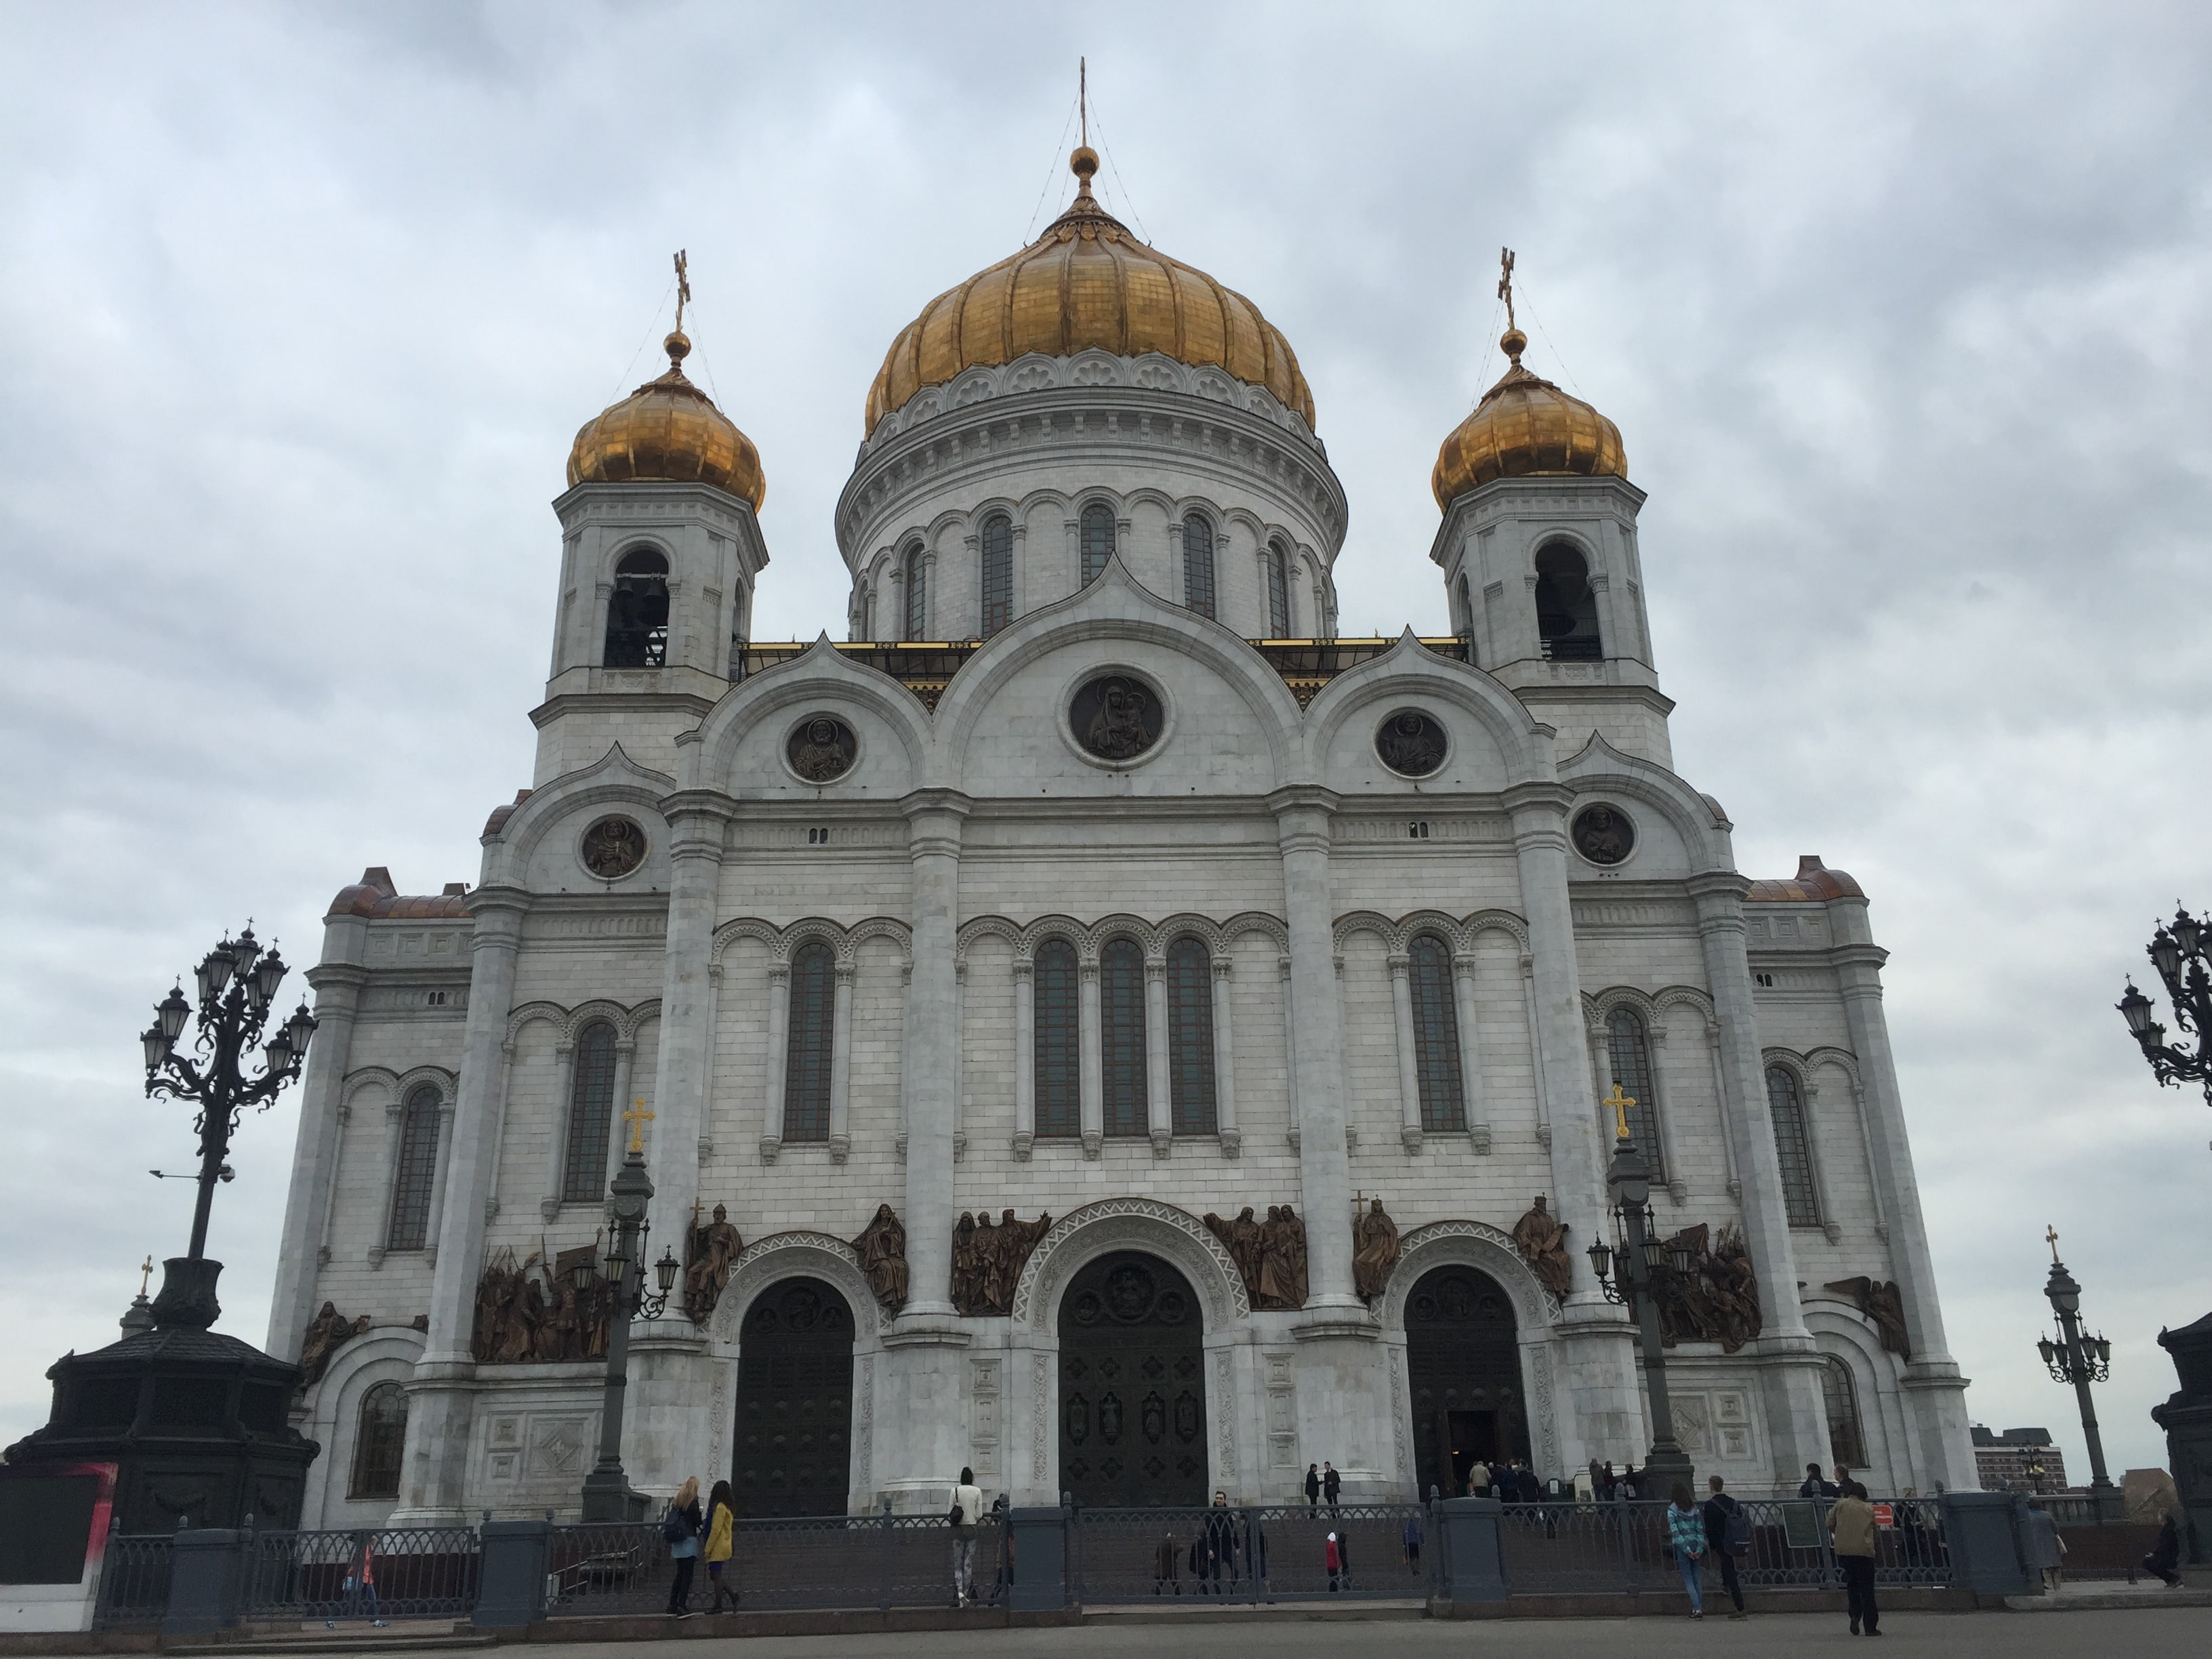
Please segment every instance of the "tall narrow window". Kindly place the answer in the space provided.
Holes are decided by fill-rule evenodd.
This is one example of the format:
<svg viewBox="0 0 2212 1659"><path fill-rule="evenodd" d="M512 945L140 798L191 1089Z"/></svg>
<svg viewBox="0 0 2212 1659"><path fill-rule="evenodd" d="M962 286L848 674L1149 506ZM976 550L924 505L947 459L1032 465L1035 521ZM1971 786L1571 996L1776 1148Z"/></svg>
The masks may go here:
<svg viewBox="0 0 2212 1659"><path fill-rule="evenodd" d="M400 1141L396 1164L393 1192L386 1249L389 1251L419 1250L426 1245L440 1133L441 1096L435 1086L425 1084L410 1091L400 1119Z"/></svg>
<svg viewBox="0 0 2212 1659"><path fill-rule="evenodd" d="M1176 940L1167 953L1170 1070L1173 1131L1177 1135L1213 1134L1217 1129L1211 960L1204 941L1188 936Z"/></svg>
<svg viewBox="0 0 2212 1659"><path fill-rule="evenodd" d="M1269 635L1273 639L1289 638L1291 628L1287 554L1280 541L1270 541L1265 557Z"/></svg>
<svg viewBox="0 0 2212 1659"><path fill-rule="evenodd" d="M1860 1471L1866 1468L1867 1459L1855 1384L1847 1362L1832 1355L1825 1358L1822 1369L1823 1399L1828 1424L1832 1461Z"/></svg>
<svg viewBox="0 0 2212 1659"><path fill-rule="evenodd" d="M981 635L987 638L1007 625L1012 620L1012 526L1006 515L995 515L985 522L981 537Z"/></svg>
<svg viewBox="0 0 2212 1659"><path fill-rule="evenodd" d="M1617 1007L1608 1017L1607 1024L1608 1053L1613 1083L1635 1103L1626 1112L1632 1134L1655 1181L1664 1182L1663 1154L1657 1132L1657 1113L1647 1032L1643 1019L1632 1009Z"/></svg>
<svg viewBox="0 0 2212 1659"><path fill-rule="evenodd" d="M1416 935L1409 947L1410 989L1414 1027L1416 1066L1424 1130L1434 1133L1465 1130L1466 1121L1460 1050L1449 948L1436 934Z"/></svg>
<svg viewBox="0 0 2212 1659"><path fill-rule="evenodd" d="M923 547L917 544L909 548L904 556L904 638L909 641L923 639L927 625L927 574Z"/></svg>
<svg viewBox="0 0 2212 1659"><path fill-rule="evenodd" d="M1541 549L1535 556L1536 581L1534 592L1542 656L1550 660L1597 660L1604 656L1595 597L1584 556L1572 546L1555 542Z"/></svg>
<svg viewBox="0 0 2212 1659"><path fill-rule="evenodd" d="M793 956L791 974L783 1139L789 1142L826 1142L830 1133L830 1098L834 1030L835 963L831 949L819 942L805 945Z"/></svg>
<svg viewBox="0 0 2212 1659"><path fill-rule="evenodd" d="M398 1494L407 1414L407 1400L404 1388L397 1381L386 1381L368 1389L360 1405L349 1497L356 1499L396 1498Z"/></svg>
<svg viewBox="0 0 2212 1659"><path fill-rule="evenodd" d="M563 1201L593 1202L605 1196L607 1154L613 1119L616 1033L611 1023L594 1020L580 1032L576 1040L562 1189Z"/></svg>
<svg viewBox="0 0 2212 1659"><path fill-rule="evenodd" d="M1771 1119L1774 1131L1787 1220L1790 1226L1814 1227L1822 1224L1813 1171L1808 1127L1798 1080L1785 1066L1769 1066L1766 1074Z"/></svg>
<svg viewBox="0 0 2212 1659"><path fill-rule="evenodd" d="M665 665L670 607L667 559L653 550L635 550L623 554L617 565L614 585L609 597L603 663L609 667L656 667Z"/></svg>
<svg viewBox="0 0 2212 1659"><path fill-rule="evenodd" d="M1101 1051L1104 1134L1110 1136L1143 1136L1148 1133L1147 1064L1143 960L1139 946L1124 938L1109 943L1101 954Z"/></svg>
<svg viewBox="0 0 2212 1659"><path fill-rule="evenodd" d="M1108 504L1094 502L1084 509L1080 520L1081 583L1086 586L1103 572L1115 551L1116 526L1114 512Z"/></svg>
<svg viewBox="0 0 2212 1659"><path fill-rule="evenodd" d="M1079 1070L1080 1066L1077 962L1074 951L1064 939L1047 939L1036 951L1033 972L1034 1101L1037 1137L1076 1137L1080 1132Z"/></svg>
<svg viewBox="0 0 2212 1659"><path fill-rule="evenodd" d="M1187 607L1210 618L1216 616L1216 594L1213 532L1208 521L1194 513L1185 519L1182 534L1182 549Z"/></svg>

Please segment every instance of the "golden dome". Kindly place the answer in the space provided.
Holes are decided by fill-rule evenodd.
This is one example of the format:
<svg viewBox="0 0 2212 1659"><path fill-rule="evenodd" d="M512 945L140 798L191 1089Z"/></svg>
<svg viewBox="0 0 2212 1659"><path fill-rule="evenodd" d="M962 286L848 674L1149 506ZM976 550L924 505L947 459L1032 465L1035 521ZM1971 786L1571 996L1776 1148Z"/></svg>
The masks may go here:
<svg viewBox="0 0 2212 1659"><path fill-rule="evenodd" d="M1316 416L1310 391L1287 341L1249 301L1201 272L1146 246L1097 203L1090 188L1099 159L1086 145L1073 151L1070 164L1079 182L1075 201L1034 243L937 297L896 338L867 396L867 430L925 388L951 382L969 367L1004 364L1030 352L1059 357L1095 348L1128 356L1154 351L1193 367L1217 366L1240 380L1263 387L1312 428Z"/></svg>
<svg viewBox="0 0 2212 1659"><path fill-rule="evenodd" d="M715 486L759 507L764 495L764 479L757 448L743 432L683 372L681 364L691 344L680 329L665 338L670 369L584 424L575 438L566 471L568 483L646 481L695 482Z"/></svg>
<svg viewBox="0 0 2212 1659"><path fill-rule="evenodd" d="M1546 476L1626 477L1625 454L1618 427L1593 407L1522 368L1519 358L1528 342L1518 328L1510 328L1499 343L1511 360L1510 367L1443 444L1432 475L1432 490L1440 508L1447 509L1460 495L1500 477Z"/></svg>

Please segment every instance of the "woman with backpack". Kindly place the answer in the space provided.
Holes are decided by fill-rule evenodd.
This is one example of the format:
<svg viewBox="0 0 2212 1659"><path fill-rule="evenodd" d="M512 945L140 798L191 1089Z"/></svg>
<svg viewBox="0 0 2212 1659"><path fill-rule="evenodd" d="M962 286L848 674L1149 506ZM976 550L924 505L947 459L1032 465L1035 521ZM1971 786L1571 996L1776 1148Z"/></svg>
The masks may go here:
<svg viewBox="0 0 2212 1659"><path fill-rule="evenodd" d="M698 1501L698 1480L690 1476L674 1495L663 1522L663 1532L675 1570L666 1612L672 1618L693 1617L688 1602L700 1553L703 1520Z"/></svg>
<svg viewBox="0 0 2212 1659"><path fill-rule="evenodd" d="M720 1480L712 1487L707 1508L707 1522L703 1553L713 1590L712 1614L720 1613L726 1592L732 1610L738 1605L739 1595L732 1586L726 1591L723 1581L724 1570L733 1553L733 1514L731 1486L727 1480Z"/></svg>
<svg viewBox="0 0 2212 1659"><path fill-rule="evenodd" d="M1710 1496L1703 1506L1703 1516L1709 1551L1719 1565L1723 1586L1733 1602L1732 1620L1746 1619L1745 1602L1736 1565L1749 1543L1748 1517L1738 1500L1724 1492L1723 1479L1716 1474L1709 1478Z"/></svg>

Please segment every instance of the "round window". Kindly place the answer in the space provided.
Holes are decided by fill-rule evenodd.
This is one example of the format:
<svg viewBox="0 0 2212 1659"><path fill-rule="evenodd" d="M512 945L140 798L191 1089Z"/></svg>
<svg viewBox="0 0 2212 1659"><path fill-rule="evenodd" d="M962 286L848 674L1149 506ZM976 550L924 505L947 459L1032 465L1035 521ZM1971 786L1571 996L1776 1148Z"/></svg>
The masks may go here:
<svg viewBox="0 0 2212 1659"><path fill-rule="evenodd" d="M1618 808L1607 805L1595 805L1583 808L1572 821L1571 837L1577 852L1590 863L1604 866L1617 866L1627 859L1635 846L1636 834L1632 821Z"/></svg>
<svg viewBox="0 0 2212 1659"><path fill-rule="evenodd" d="M792 733L787 743L787 760L795 774L806 781L820 784L835 781L851 769L858 753L858 738L848 724L834 716L818 714L804 720Z"/></svg>
<svg viewBox="0 0 2212 1659"><path fill-rule="evenodd" d="M644 832L635 822L625 817L614 816L600 819L586 829L580 845L580 857L588 872L601 879L612 880L629 875L642 864L647 849Z"/></svg>
<svg viewBox="0 0 2212 1659"><path fill-rule="evenodd" d="M1376 732L1375 745L1378 757L1391 769L1406 776L1424 777L1435 774L1444 763L1449 745L1442 723L1418 709L1401 709L1388 717Z"/></svg>
<svg viewBox="0 0 2212 1659"><path fill-rule="evenodd" d="M1091 679L1076 690L1069 708L1070 727L1077 742L1090 754L1109 762L1128 761L1143 754L1158 742L1164 727L1164 708L1156 690L1131 674L1111 674Z"/></svg>

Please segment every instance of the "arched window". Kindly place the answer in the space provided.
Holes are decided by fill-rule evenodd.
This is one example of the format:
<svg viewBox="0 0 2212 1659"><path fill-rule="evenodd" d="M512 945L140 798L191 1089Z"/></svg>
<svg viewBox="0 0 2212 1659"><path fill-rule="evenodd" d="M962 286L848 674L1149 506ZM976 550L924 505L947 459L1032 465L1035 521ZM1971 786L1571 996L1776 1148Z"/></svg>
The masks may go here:
<svg viewBox="0 0 2212 1659"><path fill-rule="evenodd" d="M1105 503L1095 502L1084 508L1080 520L1081 583L1086 586L1103 572L1115 550L1116 525L1113 509Z"/></svg>
<svg viewBox="0 0 2212 1659"><path fill-rule="evenodd" d="M360 1405L349 1497L356 1499L396 1498L398 1493L408 1410L406 1393L401 1383L389 1380L373 1386L363 1396Z"/></svg>
<svg viewBox="0 0 2212 1659"><path fill-rule="evenodd" d="M1432 933L1417 934L1409 945L1409 974L1418 1082L1424 1130L1434 1133L1465 1130L1466 1123L1460 1048L1449 950L1444 941Z"/></svg>
<svg viewBox="0 0 2212 1659"><path fill-rule="evenodd" d="M788 1142L823 1142L829 1138L835 1008L835 961L830 947L817 941L804 945L793 956L791 972L783 1139Z"/></svg>
<svg viewBox="0 0 2212 1659"><path fill-rule="evenodd" d="M1823 1400L1828 1424L1832 1462L1862 1471L1867 1464L1863 1430L1853 1377L1847 1362L1833 1355L1824 1358L1822 1371Z"/></svg>
<svg viewBox="0 0 2212 1659"><path fill-rule="evenodd" d="M1211 958L1206 945L1200 939L1186 936L1175 941L1167 952L1168 1025L1172 1126L1175 1134L1206 1135L1217 1130Z"/></svg>
<svg viewBox="0 0 2212 1659"><path fill-rule="evenodd" d="M1213 532L1207 520L1194 513L1183 521L1182 546L1187 607L1210 618L1216 616L1216 595Z"/></svg>
<svg viewBox="0 0 2212 1659"><path fill-rule="evenodd" d="M425 1083L410 1092L401 1115L399 1143L386 1248L389 1251L417 1250L426 1245L440 1136L441 1095L435 1086Z"/></svg>
<svg viewBox="0 0 2212 1659"><path fill-rule="evenodd" d="M1549 660L1597 660L1603 656L1595 598L1583 553L1565 543L1553 543L1540 550L1534 559L1537 579L1534 592L1542 655Z"/></svg>
<svg viewBox="0 0 2212 1659"><path fill-rule="evenodd" d="M1615 1008L1607 1020L1607 1044L1613 1083L1635 1103L1626 1112L1632 1134L1655 1181L1664 1182L1663 1155L1657 1131L1657 1113L1647 1031L1642 1018L1631 1008Z"/></svg>
<svg viewBox="0 0 2212 1659"><path fill-rule="evenodd" d="M593 1202L605 1197L609 1142L613 1121L616 1034L612 1024L603 1020L590 1023L578 1034L573 1061L573 1080L562 1186L563 1201Z"/></svg>
<svg viewBox="0 0 2212 1659"><path fill-rule="evenodd" d="M1269 637L1279 639L1289 637L1291 626L1287 554L1280 541L1271 541L1266 550L1265 558Z"/></svg>
<svg viewBox="0 0 2212 1659"><path fill-rule="evenodd" d="M1808 1128L1798 1081L1788 1068L1776 1065L1766 1071L1771 1119L1774 1131L1787 1219L1790 1226L1814 1227L1822 1224L1812 1165Z"/></svg>
<svg viewBox="0 0 2212 1659"><path fill-rule="evenodd" d="M1033 972L1034 1106L1037 1137L1075 1137L1080 1133L1080 1066L1077 961L1073 949L1063 939L1043 941L1036 951Z"/></svg>
<svg viewBox="0 0 2212 1659"><path fill-rule="evenodd" d="M988 637L1006 626L1012 618L1012 528L1010 519L1002 514L994 516L983 525L981 538L981 637Z"/></svg>
<svg viewBox="0 0 2212 1659"><path fill-rule="evenodd" d="M908 641L919 641L924 637L927 625L927 575L924 550L919 543L908 547L904 557L904 638Z"/></svg>
<svg viewBox="0 0 2212 1659"><path fill-rule="evenodd" d="M654 550L641 549L624 553L618 562L613 588L609 597L603 664L610 667L658 667L665 665L670 606L666 579L670 569L665 556Z"/></svg>
<svg viewBox="0 0 2212 1659"><path fill-rule="evenodd" d="M1110 1136L1143 1136L1148 1133L1147 1063L1143 959L1138 945L1122 938L1109 944L1101 954L1101 1050L1104 1134Z"/></svg>

